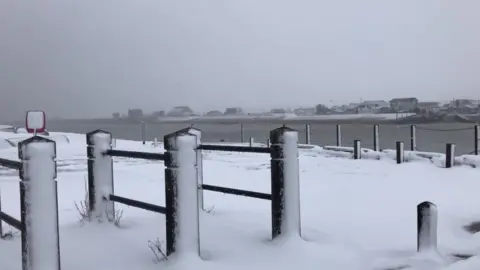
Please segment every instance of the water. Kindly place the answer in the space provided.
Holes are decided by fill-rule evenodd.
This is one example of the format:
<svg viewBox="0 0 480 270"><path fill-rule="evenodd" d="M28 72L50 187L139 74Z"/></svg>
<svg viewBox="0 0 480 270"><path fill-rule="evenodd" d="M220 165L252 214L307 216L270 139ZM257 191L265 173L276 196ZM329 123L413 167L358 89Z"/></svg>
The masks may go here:
<svg viewBox="0 0 480 270"><path fill-rule="evenodd" d="M418 151L445 152L446 143L456 143L456 155L472 153L474 149L474 133L473 124L451 123L438 123L440 124L417 125L417 147ZM98 129L104 130L112 133L114 138L134 140L142 140L142 126L138 123L110 122L102 123L90 121L50 121L47 130L63 132L86 133ZM194 127L203 131L202 140L208 142L217 142L223 140L227 142L241 142L241 124L194 124ZM379 128L380 149L394 149L396 141L403 141L406 148L410 148L410 127L406 125L383 124ZM342 124L342 146L352 146L355 139L361 140L362 147L373 148L373 125L367 124ZM336 145L336 124L311 124L311 143L321 145ZM256 142L266 142L269 136L269 131L282 125L277 123L249 123L243 125L245 143L252 136ZM187 123L151 123L146 125L146 140L152 140L156 137L159 141L163 140L163 136L170 133L189 126ZM304 143L306 138L305 129L305 124L289 124L288 127L298 130L300 142Z"/></svg>

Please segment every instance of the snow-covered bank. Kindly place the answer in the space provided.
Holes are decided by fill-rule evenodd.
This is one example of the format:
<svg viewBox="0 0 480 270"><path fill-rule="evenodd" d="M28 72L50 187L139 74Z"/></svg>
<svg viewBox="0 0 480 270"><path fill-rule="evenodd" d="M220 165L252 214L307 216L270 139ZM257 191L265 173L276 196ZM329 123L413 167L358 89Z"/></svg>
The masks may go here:
<svg viewBox="0 0 480 270"><path fill-rule="evenodd" d="M191 257L180 261L174 258L159 263L147 245L149 240L165 241L165 216L117 204L124 212L119 228L109 224L80 224L74 203L83 200L86 174L86 148L85 135L52 133L52 136L66 135L71 143L56 143L59 166L58 176L62 270L101 269L115 270L140 269L216 270L231 269L336 269L340 270L393 269L408 265L415 269L476 269L480 268L480 259L476 256L465 261L453 263L448 255L453 253L480 254L480 242L477 235L472 235L463 230L462 226L480 218L478 191L480 187L480 170L465 166L443 169L420 160L397 165L392 158L354 160L335 156L333 151L329 152L318 147L300 150L300 178L302 233L304 240L285 242L270 242L270 203L265 201L204 191L206 211L201 213L200 222L202 259ZM204 182L208 184L268 193L270 189L270 160L268 154L255 154L206 151L204 155ZM123 158L114 158L115 194L164 206L164 163ZM444 261L416 255L416 204L427 200L434 202L439 209L439 252L445 256ZM0 187L2 194L2 209L19 218L18 176L0 168ZM19 235L10 240L0 240L0 270L21 270ZM143 146L140 142L117 140L115 148L138 151L163 152L162 143L155 148L150 142ZM17 148L0 150L0 157L17 159Z"/></svg>

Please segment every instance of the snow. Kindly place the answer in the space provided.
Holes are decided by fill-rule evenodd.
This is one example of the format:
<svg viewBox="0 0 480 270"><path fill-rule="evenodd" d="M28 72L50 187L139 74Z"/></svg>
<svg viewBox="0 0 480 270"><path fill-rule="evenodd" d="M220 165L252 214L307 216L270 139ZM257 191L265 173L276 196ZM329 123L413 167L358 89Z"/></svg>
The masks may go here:
<svg viewBox="0 0 480 270"><path fill-rule="evenodd" d="M31 214L26 216L26 222L28 229L28 262L32 270L59 269L58 244L57 203L54 160L55 156L54 143L36 142L24 146L23 152L24 156L23 159L27 160L25 167L25 192L26 206Z"/></svg>
<svg viewBox="0 0 480 270"><path fill-rule="evenodd" d="M473 168L465 165L467 161L480 166L480 158L472 156L456 157L457 166L446 170L427 158L407 158L409 152L405 150L406 162L400 165L395 163L395 153L363 152L361 160L353 160L350 153L332 151L317 147L299 150L302 238L296 241L278 242L269 240L271 235L270 203L267 201L204 191L205 211L200 211L201 259L193 255L182 259L173 257L166 261L158 261L148 247L148 241L159 239L165 249L165 219L163 215L117 204L117 208L124 211L119 227L105 222L80 223L74 203L83 200L85 195L84 187L87 175L85 135L77 134L51 133L56 136L68 136L71 143L57 142L58 188L61 258L63 270L104 269L180 270L301 269L372 270L395 269L410 265L412 270L476 270L480 268L480 236L463 231L463 226L480 219L478 191L480 187L480 167ZM207 184L270 193L270 162L268 154L256 154L204 151L204 182ZM115 194L129 198L165 206L163 162L113 157L115 174ZM418 254L416 239L416 207L422 201L431 201L438 206L438 252L444 259L440 260L431 254ZM0 188L2 192L2 207L5 212L18 218L20 214L18 183L18 174L11 170L0 168ZM0 270L21 270L20 235L16 234L12 240L0 240ZM139 142L117 140L116 148L134 151L163 152L162 142L157 147ZM17 148L0 149L1 158L17 159ZM472 254L473 258L457 261L450 254ZM3 224L5 233L11 229Z"/></svg>
<svg viewBox="0 0 480 270"><path fill-rule="evenodd" d="M435 205L429 202L424 202L418 205L421 216L421 223L422 225L420 229L419 236L419 243L418 248L419 252L423 252L435 250L437 249L437 233L438 223L437 221L438 217L438 213L437 209Z"/></svg>
<svg viewBox="0 0 480 270"><path fill-rule="evenodd" d="M177 217L178 227L176 243L176 256L186 256L194 254L200 254L199 249L200 242L199 227L198 185L196 163L196 157L197 137L192 135L178 137L176 144L178 148L177 154L179 169L176 169L177 181Z"/></svg>
<svg viewBox="0 0 480 270"><path fill-rule="evenodd" d="M289 238L299 236L301 231L300 224L300 197L299 174L298 147L297 148L298 140L298 132L288 131L284 133L283 142L283 153L284 151L283 168L285 177L284 182L285 201L284 216L284 222L282 230L282 236Z"/></svg>
<svg viewBox="0 0 480 270"><path fill-rule="evenodd" d="M105 214L107 219L114 219L115 211L113 202L108 200L109 196L114 193L114 182L112 157L107 155L103 155L104 152L112 148L111 143L112 139L111 134L100 132L92 135L94 148L93 149L93 169L95 192L95 202L93 216L102 220Z"/></svg>

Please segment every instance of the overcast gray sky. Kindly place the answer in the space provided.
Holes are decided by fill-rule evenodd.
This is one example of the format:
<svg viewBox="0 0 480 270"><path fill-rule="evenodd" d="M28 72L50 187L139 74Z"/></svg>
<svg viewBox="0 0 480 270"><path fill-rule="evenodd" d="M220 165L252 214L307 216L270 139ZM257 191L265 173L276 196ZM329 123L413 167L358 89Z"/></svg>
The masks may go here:
<svg viewBox="0 0 480 270"><path fill-rule="evenodd" d="M413 96L423 99L480 98L480 0L474 0L177 0L50 0L36 1L0 0L0 119L22 118L26 109L44 109L50 116L81 117L108 115L114 111L125 111L129 108L140 107L146 110L167 109L177 105L190 105L194 110L222 109L226 106L242 106L249 109L257 109L263 106L291 106L340 103L353 101Z"/></svg>

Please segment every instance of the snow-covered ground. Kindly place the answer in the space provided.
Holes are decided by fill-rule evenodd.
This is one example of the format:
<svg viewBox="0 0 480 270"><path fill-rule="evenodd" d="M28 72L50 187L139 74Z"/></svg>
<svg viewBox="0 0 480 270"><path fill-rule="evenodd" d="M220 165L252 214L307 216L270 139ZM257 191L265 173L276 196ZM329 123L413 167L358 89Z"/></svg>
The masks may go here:
<svg viewBox="0 0 480 270"><path fill-rule="evenodd" d="M480 169L464 165L448 169L432 165L429 161L414 159L398 166L392 158L352 160L318 148L301 149L300 157L302 239L293 239L283 242L269 240L271 234L270 203L266 201L205 191L205 206L208 211L201 213L200 221L201 235L201 258L191 257L180 260L174 257L160 263L149 248L148 241L165 241L165 217L161 215L117 204L117 208L124 211L119 228L112 224L80 223L75 205L85 198L84 188L87 175L85 135L53 133L54 139L67 136L69 140L57 139L59 212L62 270L131 270L176 269L180 270L309 269L361 270L400 269L449 269L453 270L480 269L480 238L463 230L463 226L480 218ZM208 184L270 193L269 155L220 152L205 152L204 157L204 183ZM114 158L115 194L164 206L164 167L162 162ZM439 213L438 243L440 255L435 257L416 254L416 204L427 200L436 203ZM18 177L14 171L0 168L2 210L18 218L20 213L19 204ZM18 234L11 240L0 240L0 270L21 270L20 239ZM116 149L162 152L164 148L132 141L116 140ZM0 150L0 158L17 159L17 150L14 146ZM473 254L471 259L455 262L449 254ZM0 137L12 138L12 133L0 133ZM4 228L7 232L10 228L4 224Z"/></svg>

